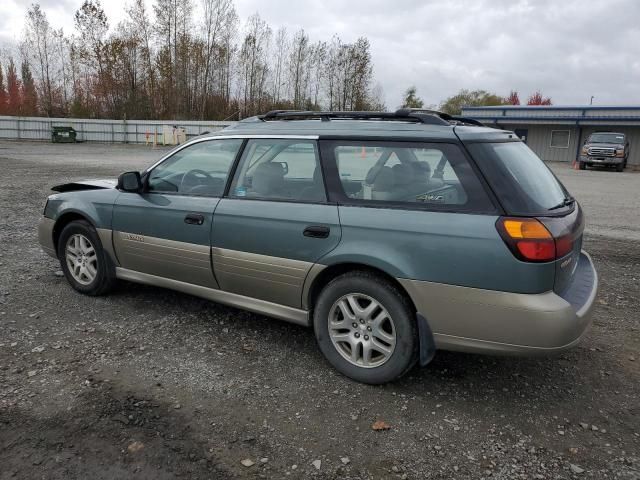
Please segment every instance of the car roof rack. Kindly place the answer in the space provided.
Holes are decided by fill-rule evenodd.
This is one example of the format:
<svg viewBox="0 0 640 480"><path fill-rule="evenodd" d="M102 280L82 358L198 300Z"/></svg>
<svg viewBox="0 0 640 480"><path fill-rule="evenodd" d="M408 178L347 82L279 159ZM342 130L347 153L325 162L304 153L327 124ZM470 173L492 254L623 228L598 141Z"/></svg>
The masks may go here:
<svg viewBox="0 0 640 480"><path fill-rule="evenodd" d="M441 116L441 112L429 111L424 110L416 111L408 109L402 109L395 112L355 111L307 111L285 110L275 110L258 117L261 121L284 120L299 120L318 119L322 121L341 120L369 120L392 121L401 121L435 125L450 125L449 121Z"/></svg>
<svg viewBox="0 0 640 480"><path fill-rule="evenodd" d="M322 121L341 120L370 120L393 121L401 121L435 125L460 125L485 126L477 120L460 116L455 116L435 110L427 109L416 109L404 108L391 112L361 111L315 111L293 110L274 110L257 117L261 121L284 120L299 120L318 119Z"/></svg>
<svg viewBox="0 0 640 480"><path fill-rule="evenodd" d="M451 115L437 110L417 108L404 108L402 109L396 110L395 114L401 116L407 116L419 114L427 114L436 116L446 121L450 124L457 125L485 126L484 124L477 120L465 117L455 115Z"/></svg>

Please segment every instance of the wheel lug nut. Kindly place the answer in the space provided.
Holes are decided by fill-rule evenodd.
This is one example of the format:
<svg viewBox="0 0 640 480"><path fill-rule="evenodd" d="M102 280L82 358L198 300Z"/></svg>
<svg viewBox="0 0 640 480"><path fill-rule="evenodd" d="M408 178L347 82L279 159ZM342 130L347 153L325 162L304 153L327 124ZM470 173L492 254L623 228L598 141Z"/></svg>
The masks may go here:
<svg viewBox="0 0 640 480"><path fill-rule="evenodd" d="M360 323L363 324L365 323L364 319L360 319Z"/></svg>
<svg viewBox="0 0 640 480"><path fill-rule="evenodd" d="M357 323L354 322L352 325L353 328L357 328L358 324L357 326Z"/></svg>
<svg viewBox="0 0 640 480"><path fill-rule="evenodd" d="M367 328L367 331L371 332L372 330L372 329L369 325Z"/></svg>
<svg viewBox="0 0 640 480"><path fill-rule="evenodd" d="M365 340L369 340L369 336L367 335L365 335L364 338Z"/></svg>
<svg viewBox="0 0 640 480"><path fill-rule="evenodd" d="M357 331L355 334L356 339L357 338L361 337L360 336L360 335Z"/></svg>

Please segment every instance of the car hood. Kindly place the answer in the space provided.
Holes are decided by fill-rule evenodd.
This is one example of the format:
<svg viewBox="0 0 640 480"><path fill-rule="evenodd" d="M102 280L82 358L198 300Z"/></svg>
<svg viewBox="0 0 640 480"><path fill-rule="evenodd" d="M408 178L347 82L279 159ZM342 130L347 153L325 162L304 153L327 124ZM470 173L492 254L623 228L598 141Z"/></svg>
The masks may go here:
<svg viewBox="0 0 640 480"><path fill-rule="evenodd" d="M86 190L107 189L112 189L116 187L118 181L111 179L98 179L94 180L83 180L54 186L51 190L58 192L66 192Z"/></svg>

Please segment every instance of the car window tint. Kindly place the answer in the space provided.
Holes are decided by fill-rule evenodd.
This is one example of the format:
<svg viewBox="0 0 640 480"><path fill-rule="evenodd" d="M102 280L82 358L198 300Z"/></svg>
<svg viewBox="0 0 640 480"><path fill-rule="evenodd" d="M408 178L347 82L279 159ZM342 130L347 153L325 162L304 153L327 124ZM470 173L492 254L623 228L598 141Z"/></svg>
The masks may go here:
<svg viewBox="0 0 640 480"><path fill-rule="evenodd" d="M246 147L231 188L230 196L235 197L317 202L326 200L324 185L315 142L302 140L266 139L250 140Z"/></svg>
<svg viewBox="0 0 640 480"><path fill-rule="evenodd" d="M344 195L349 199L367 202L383 201L441 206L467 206L470 202L470 194L484 196L483 206L487 205L488 200L482 191L482 187L468 163L457 147L446 144L436 144L421 146L405 146L399 143L387 144L342 144L334 142L333 155L336 160L338 174Z"/></svg>
<svg viewBox="0 0 640 480"><path fill-rule="evenodd" d="M483 142L469 145L469 149L490 184L500 199L509 214L518 215L534 215L547 214L549 209L561 204L568 195L567 191L543 161L524 143L518 141L495 143ZM567 205L565 209L570 210L573 206Z"/></svg>
<svg viewBox="0 0 640 480"><path fill-rule="evenodd" d="M209 196L219 196L223 194L230 168L242 143L242 139L229 139L225 140L210 140L196 143L180 150L152 170L149 175L147 189L150 192L175 193L188 195Z"/></svg>

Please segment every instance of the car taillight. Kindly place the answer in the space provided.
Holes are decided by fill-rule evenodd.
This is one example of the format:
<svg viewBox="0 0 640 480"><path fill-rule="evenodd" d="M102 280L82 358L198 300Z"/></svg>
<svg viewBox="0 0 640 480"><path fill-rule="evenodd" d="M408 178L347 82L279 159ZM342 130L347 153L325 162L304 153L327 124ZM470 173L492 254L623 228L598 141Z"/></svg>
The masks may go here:
<svg viewBox="0 0 640 480"><path fill-rule="evenodd" d="M496 224L497 230L514 255L521 260L531 262L548 262L562 257L570 252L574 246L570 236L555 238L545 226L537 219L529 218L501 217Z"/></svg>

